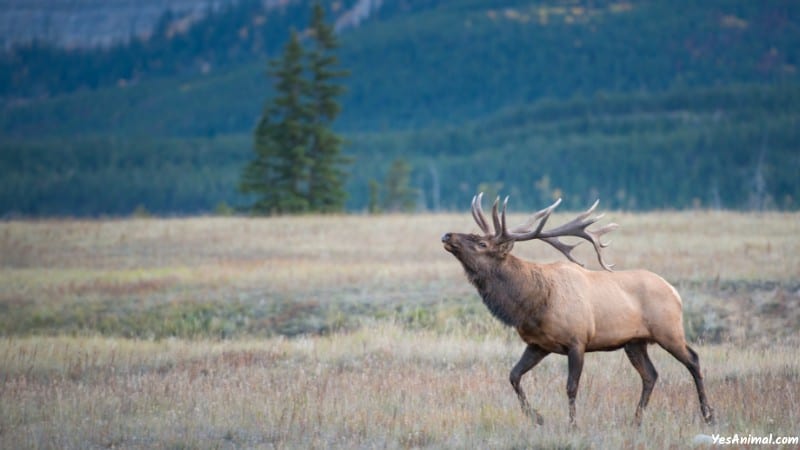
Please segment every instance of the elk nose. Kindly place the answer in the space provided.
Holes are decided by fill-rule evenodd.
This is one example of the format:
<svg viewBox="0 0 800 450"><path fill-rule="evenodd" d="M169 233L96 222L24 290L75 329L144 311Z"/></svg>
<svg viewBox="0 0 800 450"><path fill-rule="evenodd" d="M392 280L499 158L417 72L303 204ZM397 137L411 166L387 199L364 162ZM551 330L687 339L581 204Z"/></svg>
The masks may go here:
<svg viewBox="0 0 800 450"><path fill-rule="evenodd" d="M444 233L446 234L442 235L441 240L444 244L445 243L449 241L451 237L451 233Z"/></svg>

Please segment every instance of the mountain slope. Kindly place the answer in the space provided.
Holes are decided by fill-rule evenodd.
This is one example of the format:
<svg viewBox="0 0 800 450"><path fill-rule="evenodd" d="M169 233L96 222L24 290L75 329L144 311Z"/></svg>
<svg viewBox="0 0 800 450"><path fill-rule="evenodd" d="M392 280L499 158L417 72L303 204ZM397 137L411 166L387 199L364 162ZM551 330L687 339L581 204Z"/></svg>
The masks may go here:
<svg viewBox="0 0 800 450"><path fill-rule="evenodd" d="M770 83L800 79L796 65L800 59L800 4L778 1L713 1L680 5L666 1L617 3L575 2L566 8L557 2L505 2L449 1L408 13L398 11L384 19L379 18L342 36L341 61L351 72L339 127L343 130L392 129L451 123L482 116L509 105L522 104L541 98L568 98L601 92L656 91L685 87L717 86L732 83ZM267 61L263 58L243 65L126 86L6 106L0 125L4 133L22 135L31 129L46 133L84 132L89 125L93 132L152 133L172 135L206 135L210 133L249 132L271 85L263 76ZM61 111L65 113L55 121L48 118ZM82 122L69 117L86 117Z"/></svg>
<svg viewBox="0 0 800 450"><path fill-rule="evenodd" d="M347 152L355 158L349 185L351 211L366 207L370 179L381 181L392 159L402 157L413 163L412 181L424 208L460 208L476 189L513 193L522 207L536 208L558 193L572 209L583 206L589 197L601 196L608 207L638 209L704 207L797 209L800 204L800 154L799 117L800 3L780 1L636 2L418 0L384 4L373 18L341 36L340 60L351 71L341 117L336 125L349 142ZM0 168L6 176L0 183L0 212L31 214L127 214L139 205L158 213L193 213L213 210L218 203L237 204L243 199L234 191L239 170L250 155L251 130L272 87L264 75L267 57L214 66L208 71L144 77L140 81L64 94L4 101L0 117ZM160 58L169 58L168 44Z"/></svg>

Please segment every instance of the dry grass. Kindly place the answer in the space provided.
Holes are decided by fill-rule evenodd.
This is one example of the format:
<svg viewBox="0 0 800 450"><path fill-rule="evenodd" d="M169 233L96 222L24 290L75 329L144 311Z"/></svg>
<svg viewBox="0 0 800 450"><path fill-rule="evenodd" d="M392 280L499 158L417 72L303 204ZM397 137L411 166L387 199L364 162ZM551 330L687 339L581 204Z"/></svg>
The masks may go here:
<svg viewBox="0 0 800 450"><path fill-rule="evenodd" d="M564 358L549 357L523 381L546 420L544 427L535 427L522 416L506 380L507 372L522 348L512 339L444 335L385 324L345 334L291 339L216 341L135 341L101 338L37 338L7 339L1 342L0 364L3 368L0 448L164 447L169 448L407 448L411 447L496 448L541 446L550 447L623 448L686 447L697 433L795 435L800 418L800 398L793 387L800 381L800 368L794 347L778 342L766 349L719 346L700 347L709 393L718 414L719 425L707 426L701 422L689 372L659 349L652 352L661 376L641 430L630 425L641 382L621 352L588 355L578 403L580 428L574 432L567 429Z"/></svg>
<svg viewBox="0 0 800 450"><path fill-rule="evenodd" d="M796 353L800 323L800 216L792 214L699 213L609 214L624 226L616 234L608 259L621 268L646 267L676 283L684 295L690 333L717 343L698 346L719 425L703 426L689 372L660 349L651 352L661 375L641 430L630 425L641 382L621 352L588 355L578 399L579 430L567 429L564 358L551 356L523 380L536 406L545 416L545 427L533 427L520 413L506 376L522 350L521 342L489 317L455 261L438 243L441 232L475 230L468 215L307 217L267 219L217 218L10 222L0 223L0 401L0 448L474 448L553 447L596 448L686 447L697 433L798 435L800 400L795 388L800 378L800 361ZM542 244L525 243L514 251L531 259L554 260L559 256Z"/></svg>
<svg viewBox="0 0 800 450"><path fill-rule="evenodd" d="M276 284L278 289L296 291L298 282L311 283L307 288L370 282L375 284L440 281L456 276L450 256L442 252L438 237L445 231L475 231L469 215L288 217L272 219L204 218L161 220L0 222L0 260L4 284L11 279L40 279L40 273L59 283L99 278L123 283L151 279L190 283L252 285ZM703 211L697 212L640 214L610 213L609 218L623 225L612 236L614 243L607 252L618 268L648 268L672 280L710 279L737 280L790 280L800 274L800 214L772 213L756 215ZM520 244L515 252L539 260L557 260L559 255L544 244ZM554 215L553 224L566 219L567 215ZM81 278L82 269L92 270L89 276Z"/></svg>

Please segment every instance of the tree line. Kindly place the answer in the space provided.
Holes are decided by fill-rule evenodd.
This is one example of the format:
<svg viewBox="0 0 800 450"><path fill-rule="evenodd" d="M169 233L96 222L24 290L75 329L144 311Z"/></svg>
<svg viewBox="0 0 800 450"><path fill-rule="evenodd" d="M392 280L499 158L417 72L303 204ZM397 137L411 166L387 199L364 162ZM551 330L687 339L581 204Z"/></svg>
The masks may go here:
<svg viewBox="0 0 800 450"><path fill-rule="evenodd" d="M697 89L681 89L665 93L599 95L565 102L539 101L461 125L409 131L342 133L348 144L341 155L352 158L343 187L348 195L343 207L348 211L433 210L462 210L477 190L513 195L518 208L532 210L552 202L554 193L564 196L564 208L579 209L599 196L608 209L646 210L667 208L800 209L800 152L800 84L776 86L744 85ZM250 207L254 199L238 192L242 171L254 158L254 135L236 135L190 138L87 136L66 138L4 139L0 146L0 215L128 215L140 205L154 214L196 214Z"/></svg>

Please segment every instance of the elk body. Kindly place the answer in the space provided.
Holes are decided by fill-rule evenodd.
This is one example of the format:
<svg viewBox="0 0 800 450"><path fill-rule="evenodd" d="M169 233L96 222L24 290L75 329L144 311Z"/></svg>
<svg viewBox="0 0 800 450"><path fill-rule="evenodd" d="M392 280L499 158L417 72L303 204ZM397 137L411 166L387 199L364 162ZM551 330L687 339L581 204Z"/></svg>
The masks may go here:
<svg viewBox="0 0 800 450"><path fill-rule="evenodd" d="M639 425L658 375L648 355L648 344L656 343L687 367L694 380L704 421L713 423L713 412L706 398L698 355L686 342L682 322L682 301L676 290L660 276L644 270L615 271L603 260L600 236L616 228L614 223L593 231L586 229L602 216L590 217L598 203L568 223L545 232L544 225L561 200L535 214L524 224L509 231L506 225L506 199L499 215L497 199L492 210L494 234L490 229L481 207L481 193L472 201L472 215L485 235L447 233L442 236L443 247L460 261L470 282L475 286L491 313L503 323L514 328L527 346L522 356L510 372L510 381L524 412L539 424L544 423L541 415L530 405L520 384L521 377L551 353L566 355L568 359L567 391L570 423L575 424L575 403L585 352L616 350L622 348L642 380L643 386L634 421ZM563 253L571 262L543 264L522 260L510 254L515 242L541 239ZM576 247L558 239L563 236L574 236L591 242L605 271L591 271L583 268L570 253Z"/></svg>

